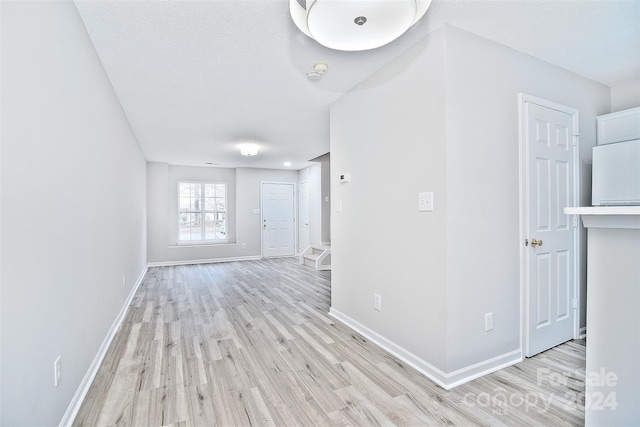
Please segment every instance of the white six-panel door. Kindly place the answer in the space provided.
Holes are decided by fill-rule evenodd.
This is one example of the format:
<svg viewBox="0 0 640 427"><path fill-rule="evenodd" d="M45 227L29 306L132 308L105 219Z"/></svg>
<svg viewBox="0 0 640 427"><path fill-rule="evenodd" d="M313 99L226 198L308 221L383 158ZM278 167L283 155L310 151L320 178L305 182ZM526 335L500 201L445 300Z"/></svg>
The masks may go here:
<svg viewBox="0 0 640 427"><path fill-rule="evenodd" d="M531 102L524 102L524 131L526 159L525 242L525 307L526 311L525 338L525 355L531 356L574 338L575 304L575 228L573 218L563 213L563 207L574 206L575 198L574 176L576 164L574 136L577 132L574 128L574 114Z"/></svg>
<svg viewBox="0 0 640 427"><path fill-rule="evenodd" d="M262 256L267 257L292 256L295 254L295 225L294 184L284 183L262 183L262 241L263 247Z"/></svg>

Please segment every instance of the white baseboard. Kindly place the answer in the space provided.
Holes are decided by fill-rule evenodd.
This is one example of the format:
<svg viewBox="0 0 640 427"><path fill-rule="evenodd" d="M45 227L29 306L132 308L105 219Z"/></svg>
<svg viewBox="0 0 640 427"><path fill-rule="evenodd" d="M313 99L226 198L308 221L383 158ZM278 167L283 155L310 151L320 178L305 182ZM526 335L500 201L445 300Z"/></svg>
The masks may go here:
<svg viewBox="0 0 640 427"><path fill-rule="evenodd" d="M586 327L583 327L579 329L579 339L585 339L587 335L587 331Z"/></svg>
<svg viewBox="0 0 640 427"><path fill-rule="evenodd" d="M338 320L372 342L420 372L445 389L448 390L479 377L504 368L522 361L522 352L518 349L452 372L446 373L379 334L339 311L331 307L329 315Z"/></svg>
<svg viewBox="0 0 640 427"><path fill-rule="evenodd" d="M410 352L346 315L331 307L329 313L329 315L340 321L372 342L422 373L442 387L447 389L446 380L446 373L437 368Z"/></svg>
<svg viewBox="0 0 640 427"><path fill-rule="evenodd" d="M447 389L451 389L480 377L505 368L520 362L523 360L522 351L518 349L477 363L454 371L447 374Z"/></svg>
<svg viewBox="0 0 640 427"><path fill-rule="evenodd" d="M216 263L225 262L240 261L257 260L262 259L262 256L258 255L257 256L239 257L215 258L208 259L186 260L167 261L159 262L149 262L147 267L153 267L176 266L182 265L203 264Z"/></svg>
<svg viewBox="0 0 640 427"><path fill-rule="evenodd" d="M59 427L71 427L86 396L111 343L122 323L129 307L149 267L145 266L135 283L131 291L114 321L109 330L88 370L80 384L63 417L59 424Z"/></svg>

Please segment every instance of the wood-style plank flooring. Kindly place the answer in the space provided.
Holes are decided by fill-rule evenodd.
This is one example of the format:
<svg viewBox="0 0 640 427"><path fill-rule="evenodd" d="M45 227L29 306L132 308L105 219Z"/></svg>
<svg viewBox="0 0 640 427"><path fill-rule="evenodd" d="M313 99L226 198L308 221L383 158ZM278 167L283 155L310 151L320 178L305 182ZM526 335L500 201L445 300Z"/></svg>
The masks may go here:
<svg viewBox="0 0 640 427"><path fill-rule="evenodd" d="M537 426L584 425L585 341L571 341L518 364L447 391L327 315L330 301L330 272L317 272L290 258L211 264L150 268L141 285L74 422L74 426L224 426L425 425L470 426L482 425Z"/></svg>

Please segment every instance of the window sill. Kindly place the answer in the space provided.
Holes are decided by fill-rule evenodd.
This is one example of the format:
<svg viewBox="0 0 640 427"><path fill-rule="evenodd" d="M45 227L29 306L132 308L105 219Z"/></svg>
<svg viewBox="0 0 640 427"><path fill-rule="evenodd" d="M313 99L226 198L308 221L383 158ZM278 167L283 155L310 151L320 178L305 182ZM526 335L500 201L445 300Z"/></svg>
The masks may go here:
<svg viewBox="0 0 640 427"><path fill-rule="evenodd" d="M228 245L230 241L226 240L217 240L215 241L200 241L178 242L169 246L170 248L185 247L202 247L217 246Z"/></svg>

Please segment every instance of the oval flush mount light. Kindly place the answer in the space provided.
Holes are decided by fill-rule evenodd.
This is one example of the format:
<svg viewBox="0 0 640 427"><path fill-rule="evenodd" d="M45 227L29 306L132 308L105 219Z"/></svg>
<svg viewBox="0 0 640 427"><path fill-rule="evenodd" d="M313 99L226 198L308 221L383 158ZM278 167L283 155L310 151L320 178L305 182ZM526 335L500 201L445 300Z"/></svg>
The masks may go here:
<svg viewBox="0 0 640 427"><path fill-rule="evenodd" d="M426 12L432 0L290 0L290 11L293 21L301 31L322 45L332 49L346 51L359 51L372 49L386 45L400 36L420 19Z"/></svg>
<svg viewBox="0 0 640 427"><path fill-rule="evenodd" d="M254 144L242 144L239 146L241 155L246 156L253 156L257 155L258 151L258 146Z"/></svg>

